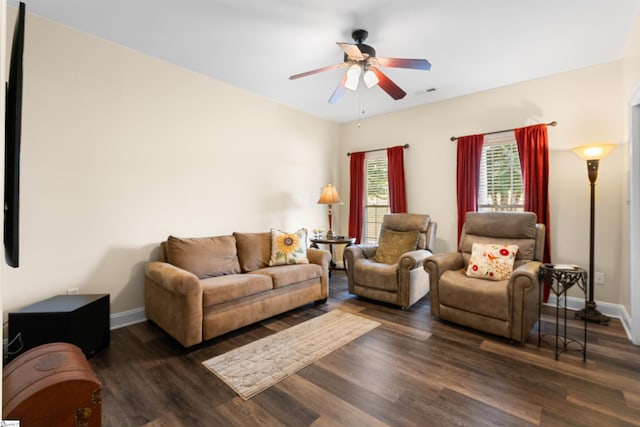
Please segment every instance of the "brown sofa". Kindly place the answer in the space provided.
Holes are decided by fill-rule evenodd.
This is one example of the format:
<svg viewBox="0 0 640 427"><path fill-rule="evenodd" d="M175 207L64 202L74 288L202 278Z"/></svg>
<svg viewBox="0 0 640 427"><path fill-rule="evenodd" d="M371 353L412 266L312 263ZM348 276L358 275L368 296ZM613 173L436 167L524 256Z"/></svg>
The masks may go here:
<svg viewBox="0 0 640 427"><path fill-rule="evenodd" d="M149 262L145 269L145 315L184 346L189 347L228 332L312 302L325 302L328 295L328 275L331 256L328 251L306 248L309 263L269 266L271 251L271 232L258 233L237 233L227 236L182 239L171 236L161 244L159 261Z"/></svg>

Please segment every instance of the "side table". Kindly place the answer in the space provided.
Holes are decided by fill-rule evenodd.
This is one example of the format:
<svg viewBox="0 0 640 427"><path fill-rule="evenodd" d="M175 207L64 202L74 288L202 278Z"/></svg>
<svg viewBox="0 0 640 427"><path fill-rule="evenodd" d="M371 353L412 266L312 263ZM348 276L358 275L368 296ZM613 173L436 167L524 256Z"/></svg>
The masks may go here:
<svg viewBox="0 0 640 427"><path fill-rule="evenodd" d="M355 243L355 238L351 237L347 238L316 238L310 239L311 244L310 247L318 249L320 244L324 244L329 246L329 250L331 254L331 259L329 267L329 277L331 277L331 272L334 270L345 270L344 266L346 265L344 261L344 255L343 258L343 268L337 268L336 264L334 260L334 251L333 246L337 244L343 244L347 247Z"/></svg>
<svg viewBox="0 0 640 427"><path fill-rule="evenodd" d="M581 351L583 356L583 361L586 361L587 335L587 318L584 319L584 334L582 342L572 338L567 338L567 301L566 294L569 289L576 284L583 293L586 305L587 299L587 274L585 270L577 266L570 265L548 264L542 264L539 269L538 278L540 284L539 289L539 301L538 340L538 346L539 348L544 336L541 332L541 320L542 288L545 283L549 286L551 292L556 296L555 325L555 346L554 350L555 360L558 360L560 353L568 351ZM563 311L563 330L561 336L560 329L560 319L559 314L562 307ZM569 348L570 344L575 344L574 348ZM564 306L560 307L562 299Z"/></svg>

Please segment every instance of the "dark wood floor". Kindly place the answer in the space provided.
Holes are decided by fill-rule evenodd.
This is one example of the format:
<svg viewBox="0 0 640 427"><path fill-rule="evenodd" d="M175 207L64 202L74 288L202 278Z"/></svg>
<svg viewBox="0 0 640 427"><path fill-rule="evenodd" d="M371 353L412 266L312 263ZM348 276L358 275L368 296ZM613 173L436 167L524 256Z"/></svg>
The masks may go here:
<svg viewBox="0 0 640 427"><path fill-rule="evenodd" d="M347 293L345 276L338 271L331 280L330 297L327 304L316 306L310 305L212 340L188 353L153 324L146 322L112 331L110 346L89 360L103 384L103 426L249 426L253 425L320 426L617 426L640 425L640 348L630 344L618 319L614 319L609 326L589 325L587 363L576 353L564 353L557 362L550 347L537 348L537 326L523 345L430 318L428 298L405 311L359 299ZM200 363L204 360L293 325L338 308L378 320L382 325L251 399L245 402ZM580 337L580 323L571 320L569 333ZM543 330L551 331L551 316L546 314L542 323Z"/></svg>

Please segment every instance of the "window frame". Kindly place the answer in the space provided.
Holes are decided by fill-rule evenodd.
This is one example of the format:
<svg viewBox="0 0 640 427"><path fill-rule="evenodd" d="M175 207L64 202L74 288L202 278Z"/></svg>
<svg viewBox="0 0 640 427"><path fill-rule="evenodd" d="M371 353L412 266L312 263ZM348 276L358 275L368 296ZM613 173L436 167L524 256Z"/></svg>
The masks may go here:
<svg viewBox="0 0 640 427"><path fill-rule="evenodd" d="M363 225L361 243L366 244L377 244L384 215L390 212L389 188L388 175L388 160L385 152L374 152L366 153L364 167L365 171L364 176L365 181L364 189L363 212ZM386 204L375 203L371 204L369 200L369 166L370 162L379 162L384 164L386 171L385 175ZM371 218L370 212L375 212L374 218ZM378 200L384 202L384 196Z"/></svg>
<svg viewBox="0 0 640 427"><path fill-rule="evenodd" d="M480 163L477 196L477 212L485 212L524 211L525 196L524 183L522 177L520 158L514 132L503 132L492 135L486 135L483 145ZM511 163L509 194L507 203L495 203L495 198L489 197L489 188L490 184L487 172L488 167L487 160L487 152L490 148L500 146L511 146ZM513 190L519 186L520 192L519 200L513 200L513 194L518 192Z"/></svg>

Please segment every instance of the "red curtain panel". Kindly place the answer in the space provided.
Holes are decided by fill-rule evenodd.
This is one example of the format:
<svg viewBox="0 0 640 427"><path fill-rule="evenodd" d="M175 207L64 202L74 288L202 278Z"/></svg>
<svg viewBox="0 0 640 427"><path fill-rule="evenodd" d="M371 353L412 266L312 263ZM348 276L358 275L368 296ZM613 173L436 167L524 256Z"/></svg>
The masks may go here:
<svg viewBox="0 0 640 427"><path fill-rule="evenodd" d="M525 211L536 212L539 222L545 224L546 228L545 244L543 262L550 263L550 234L548 188L548 176L549 172L548 155L548 144L547 125L542 124L516 129L514 130L520 159L525 193ZM544 301L548 301L549 289L545 285L544 292Z"/></svg>
<svg viewBox="0 0 640 427"><path fill-rule="evenodd" d="M404 164L403 156L404 150L403 145L387 148L388 168L388 181L389 191L390 213L407 213L405 181Z"/></svg>
<svg viewBox="0 0 640 427"><path fill-rule="evenodd" d="M365 152L356 152L350 154L350 193L349 216L349 224L348 228L350 237L355 237L357 243L361 243L364 213L364 189L365 181L364 177L365 171L364 167L365 159Z"/></svg>
<svg viewBox="0 0 640 427"><path fill-rule="evenodd" d="M459 137L457 141L457 179L456 183L457 189L458 221L458 243L465 219L466 211L477 211L477 192L479 181L479 176L480 164L484 139L483 134Z"/></svg>

